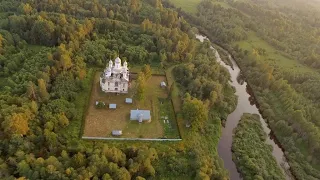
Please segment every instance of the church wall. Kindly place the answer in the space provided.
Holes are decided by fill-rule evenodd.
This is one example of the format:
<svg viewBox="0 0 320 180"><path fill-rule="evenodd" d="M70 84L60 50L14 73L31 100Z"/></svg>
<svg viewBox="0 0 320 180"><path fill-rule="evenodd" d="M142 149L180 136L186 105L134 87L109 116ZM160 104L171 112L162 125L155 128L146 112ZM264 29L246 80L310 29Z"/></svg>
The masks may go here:
<svg viewBox="0 0 320 180"><path fill-rule="evenodd" d="M102 91L107 92L112 92L123 93L127 93L128 91L128 82L118 82L118 86L115 86L116 82L110 82L106 81L105 83L102 83L102 78L100 81L100 86L102 90Z"/></svg>

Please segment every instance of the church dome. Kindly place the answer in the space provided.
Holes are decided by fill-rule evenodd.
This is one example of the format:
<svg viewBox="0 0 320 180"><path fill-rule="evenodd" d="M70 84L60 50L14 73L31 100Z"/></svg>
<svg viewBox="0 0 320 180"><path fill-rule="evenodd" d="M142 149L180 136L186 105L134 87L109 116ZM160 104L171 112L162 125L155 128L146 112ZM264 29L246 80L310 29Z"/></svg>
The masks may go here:
<svg viewBox="0 0 320 180"><path fill-rule="evenodd" d="M121 63L121 60L118 56L115 60L115 63Z"/></svg>

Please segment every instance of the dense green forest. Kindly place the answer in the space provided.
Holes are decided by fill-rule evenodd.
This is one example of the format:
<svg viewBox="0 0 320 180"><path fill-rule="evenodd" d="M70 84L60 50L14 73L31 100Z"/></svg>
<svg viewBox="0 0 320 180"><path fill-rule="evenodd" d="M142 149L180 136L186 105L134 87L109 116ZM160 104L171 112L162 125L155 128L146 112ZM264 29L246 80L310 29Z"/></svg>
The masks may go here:
<svg viewBox="0 0 320 180"><path fill-rule="evenodd" d="M320 179L320 94L319 90L320 84L319 64L320 58L319 40L320 28L320 3L316 1L304 1L300 0L290 1L282 0L262 1L246 0L242 1L230 0L204 0L198 3L197 13L189 14L183 6L177 10L180 14L214 42L228 50L239 64L257 99L263 115L268 121L277 138L284 149L294 175L298 179ZM167 0L164 6L173 7Z"/></svg>
<svg viewBox="0 0 320 180"><path fill-rule="evenodd" d="M233 158L240 172L244 179L280 179L284 180L285 178L283 173L281 169L274 158L272 154L272 146L267 144L266 143L267 134L264 131L261 124L259 115L253 114L243 114L240 121L238 125L235 129L232 145Z"/></svg>
<svg viewBox="0 0 320 180"><path fill-rule="evenodd" d="M178 18L178 12L164 7L160 0L68 0L23 0L19 1L3 0L0 4L0 142L0 179L146 179L228 179L228 173L224 170L216 149L221 129L221 122L235 106L235 98L233 90L228 83L229 77L227 70L220 66L215 60L209 44L197 42L193 34L198 30L192 27L182 18ZM133 66L138 65L149 64L153 67L170 69L174 75L176 90L183 104L181 111L177 110L183 141L175 143L96 141L81 141L82 125L85 114L95 70L105 66L105 62L118 55ZM188 117L181 114L191 110L195 112ZM185 128L185 122L191 123L192 128Z"/></svg>

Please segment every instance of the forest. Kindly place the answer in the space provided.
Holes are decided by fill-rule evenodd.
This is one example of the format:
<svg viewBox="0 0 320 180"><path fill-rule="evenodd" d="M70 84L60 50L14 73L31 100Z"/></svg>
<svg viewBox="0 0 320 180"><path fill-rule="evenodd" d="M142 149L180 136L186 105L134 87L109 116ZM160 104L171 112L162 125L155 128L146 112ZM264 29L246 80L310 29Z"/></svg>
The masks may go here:
<svg viewBox="0 0 320 180"><path fill-rule="evenodd" d="M182 8L175 8L186 20L196 27L212 41L230 52L242 70L244 76L249 83L258 102L259 108L285 151L286 156L289 161L293 175L298 179L319 179L320 169L320 123L320 102L318 89L320 81L319 69L320 51L319 47L320 19L319 2L297 0L293 2L284 0L260 1L248 0L244 1L226 0L205 0L198 3L197 13L188 13ZM173 8L173 4L167 1L165 5Z"/></svg>
<svg viewBox="0 0 320 180"><path fill-rule="evenodd" d="M229 76L226 70L216 62L209 43L199 43L194 36L198 29L192 26L174 10L164 7L161 0L23 0L16 1L3 0L0 4L0 170L0 179L119 179L123 180L136 179L228 179L228 174L217 154L217 145L221 130L221 122L234 108L236 99L232 87L228 84ZM177 113L183 140L177 143L94 141L88 141L80 139L94 72L104 67L108 61L118 55L133 66L147 64L157 68L172 69L182 107ZM192 128L185 128L185 122L191 123ZM192 111L189 117L185 113Z"/></svg>
<svg viewBox="0 0 320 180"><path fill-rule="evenodd" d="M285 178L283 173L272 154L272 146L266 144L266 139L267 135L264 131L261 124L259 115L255 114L243 114L240 121L238 125L235 129L234 138L232 144L233 158L240 172L244 179L280 179L284 180Z"/></svg>

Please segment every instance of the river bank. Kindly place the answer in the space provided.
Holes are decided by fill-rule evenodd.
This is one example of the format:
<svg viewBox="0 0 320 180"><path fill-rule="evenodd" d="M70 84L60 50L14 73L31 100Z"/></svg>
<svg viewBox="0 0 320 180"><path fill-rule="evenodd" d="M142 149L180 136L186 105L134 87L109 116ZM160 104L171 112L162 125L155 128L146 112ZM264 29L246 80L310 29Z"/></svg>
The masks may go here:
<svg viewBox="0 0 320 180"><path fill-rule="evenodd" d="M237 64L233 59L229 53L230 60L232 64L232 67L228 65L223 61L222 61L218 52L212 47L211 47L215 52L217 61L228 70L231 76L231 80L230 84L235 87L238 98L238 103L236 108L228 117L225 126L222 131L222 135L218 147L218 152L221 158L224 160L225 168L229 170L230 174L230 177L232 180L241 179L235 164L232 159L232 153L231 151L233 130L237 125L243 113L259 114L263 128L265 133L269 135L272 132L268 125L262 117L256 103L254 96L250 95L253 93L249 93L250 88L246 81L243 80L239 81L239 75L241 74L241 70ZM289 165L286 160L284 153L278 144L273 139L268 136L266 143L272 145L273 149L272 153L276 160L279 166L281 166L284 172L286 172L286 179L292 179L291 173L287 173ZM207 37L200 35L196 35L196 38L203 42Z"/></svg>

